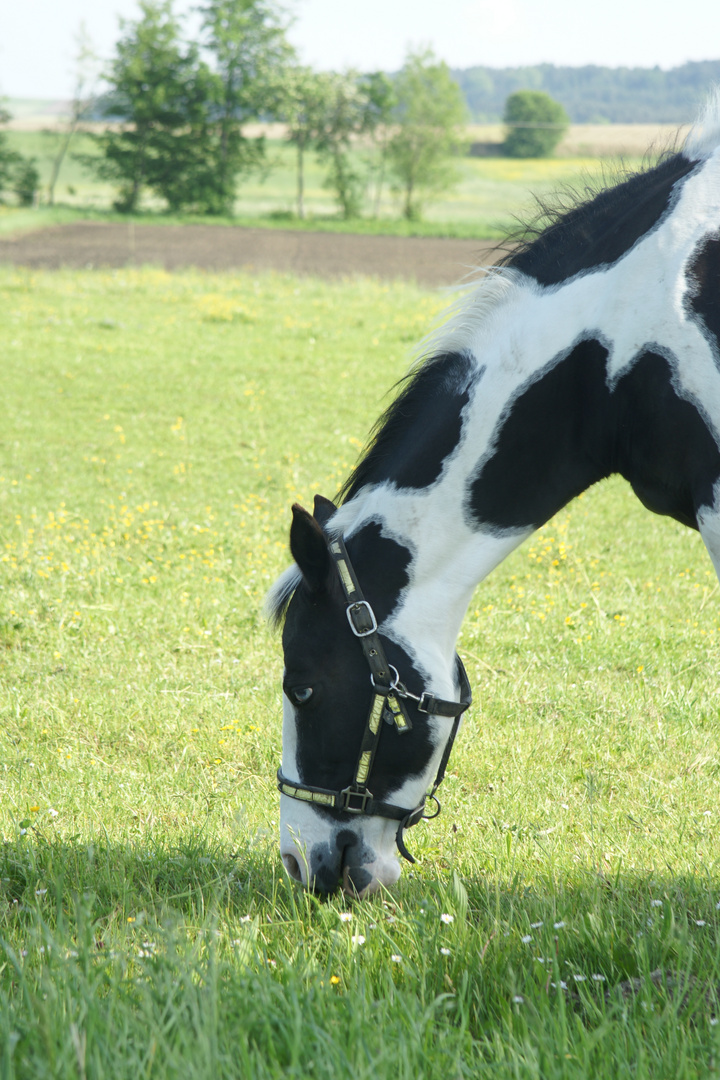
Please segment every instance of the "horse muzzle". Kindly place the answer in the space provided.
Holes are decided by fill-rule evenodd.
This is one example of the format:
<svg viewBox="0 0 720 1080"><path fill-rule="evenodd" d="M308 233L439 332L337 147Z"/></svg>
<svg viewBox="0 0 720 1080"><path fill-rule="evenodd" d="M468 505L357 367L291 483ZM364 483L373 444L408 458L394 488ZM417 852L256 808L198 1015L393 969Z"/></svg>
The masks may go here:
<svg viewBox="0 0 720 1080"><path fill-rule="evenodd" d="M289 877L316 893L329 895L340 889L349 897L359 899L368 897L382 888L395 884L400 876L400 863L394 852L385 856L377 854L374 846L370 846L362 833L358 835L355 830L340 826L325 838L304 844L300 836L282 836L281 851L283 864Z"/></svg>

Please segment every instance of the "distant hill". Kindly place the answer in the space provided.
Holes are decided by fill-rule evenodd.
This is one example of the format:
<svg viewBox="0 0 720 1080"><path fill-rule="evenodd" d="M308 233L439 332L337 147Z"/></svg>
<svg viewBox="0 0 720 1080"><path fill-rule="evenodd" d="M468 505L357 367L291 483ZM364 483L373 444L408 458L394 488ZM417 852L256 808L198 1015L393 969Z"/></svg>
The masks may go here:
<svg viewBox="0 0 720 1080"><path fill-rule="evenodd" d="M613 68L597 66L567 67L544 64L537 66L499 69L479 66L451 72L464 93L472 118L477 122L496 121L502 118L505 101L509 94L521 89L544 90L564 106L573 123L611 122L618 123L685 123L692 120L713 84L720 84L720 59L700 62L691 62L669 70L654 68Z"/></svg>

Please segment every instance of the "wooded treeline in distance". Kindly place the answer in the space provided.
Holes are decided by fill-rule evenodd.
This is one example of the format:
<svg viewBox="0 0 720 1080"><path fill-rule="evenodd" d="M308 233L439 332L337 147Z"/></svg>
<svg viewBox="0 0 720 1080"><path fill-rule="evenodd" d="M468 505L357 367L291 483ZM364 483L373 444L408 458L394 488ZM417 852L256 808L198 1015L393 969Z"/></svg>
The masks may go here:
<svg viewBox="0 0 720 1080"><path fill-rule="evenodd" d="M507 96L519 90L543 91L562 104L572 123L686 123L694 117L713 84L720 84L720 59L689 63L667 70L658 68L614 68L591 65L579 67L559 66L549 64L501 69L483 66L452 70L451 74L461 88L471 115L477 122L501 120Z"/></svg>

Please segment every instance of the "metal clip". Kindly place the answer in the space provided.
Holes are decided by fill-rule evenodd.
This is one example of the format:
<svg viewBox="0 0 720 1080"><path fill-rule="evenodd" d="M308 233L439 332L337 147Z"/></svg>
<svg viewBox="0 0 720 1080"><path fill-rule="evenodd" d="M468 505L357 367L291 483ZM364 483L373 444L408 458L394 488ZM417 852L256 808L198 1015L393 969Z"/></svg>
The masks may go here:
<svg viewBox="0 0 720 1080"><path fill-rule="evenodd" d="M396 668L392 665L388 665L389 669L389 672L394 673L391 683L387 686L383 684L378 684L375 679L374 674L371 672L370 676L371 684L379 693L388 694L396 690L402 695L402 691L397 689L402 686L399 680L399 674Z"/></svg>

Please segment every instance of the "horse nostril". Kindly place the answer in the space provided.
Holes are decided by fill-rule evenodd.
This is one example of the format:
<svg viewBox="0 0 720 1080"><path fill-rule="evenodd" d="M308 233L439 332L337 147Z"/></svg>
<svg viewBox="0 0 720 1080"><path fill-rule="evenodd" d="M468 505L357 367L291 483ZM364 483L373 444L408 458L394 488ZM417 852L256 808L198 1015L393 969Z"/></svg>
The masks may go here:
<svg viewBox="0 0 720 1080"><path fill-rule="evenodd" d="M302 875L299 862L292 854L283 854L282 859L285 869L291 879L302 883Z"/></svg>

